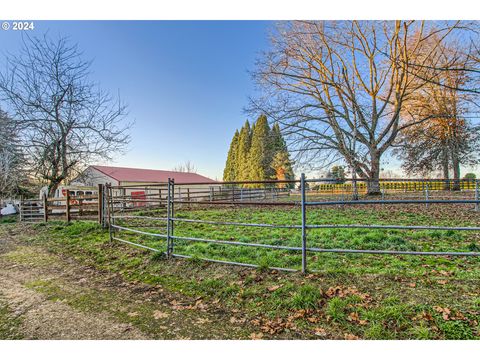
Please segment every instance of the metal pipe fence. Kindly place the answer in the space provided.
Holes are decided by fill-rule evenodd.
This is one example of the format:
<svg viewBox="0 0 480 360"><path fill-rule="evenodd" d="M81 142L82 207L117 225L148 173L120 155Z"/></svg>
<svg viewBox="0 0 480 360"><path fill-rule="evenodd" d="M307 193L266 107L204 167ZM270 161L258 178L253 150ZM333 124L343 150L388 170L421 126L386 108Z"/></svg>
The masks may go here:
<svg viewBox="0 0 480 360"><path fill-rule="evenodd" d="M397 225L373 224L321 224L308 221L309 208L340 206L345 207L356 206L395 205L425 205L427 212L430 205L454 205L459 206L474 205L473 210L477 211L480 203L478 180L472 188L464 186L465 190L471 190L473 197L468 199L458 197L437 199L432 193L432 183L446 181L434 179L421 181L423 198L419 199L387 199L382 191L380 199L364 199L354 200L344 195L339 200L317 199L310 191L310 184L326 182L326 179L307 179L303 173L298 181L259 181L214 183L218 186L257 185L268 185L271 190L281 186L281 193L288 193L289 201L273 201L261 192L262 196L254 201L238 201L234 195L226 199L212 198L210 190L201 190L203 195L207 194L210 198L201 200L184 199L178 189L189 189L189 185L198 187L199 183L176 183L170 178L167 184L141 185L148 196L161 187L165 192L157 198L158 204L151 214L140 204L152 202L152 198L138 199L126 194L125 189L119 186L107 186L109 229L111 239L157 252L164 252L168 258L187 258L194 257L202 260L225 264L258 267L259 264L234 261L234 259L216 259L208 257L199 257L183 253L177 249L180 243L202 243L212 246L242 247L276 251L284 251L299 254L301 261L297 268L277 267L273 268L288 271L301 271L305 273L309 270L307 260L309 255L316 253L436 256L480 256L479 251L422 251L412 250L333 248L310 246L308 232L317 229L361 229L451 231L480 231L480 226ZM189 218L175 216L175 211L189 205L203 205L207 209L227 205L238 208L249 207L263 207L287 208L298 212L301 222L293 224L282 224L254 222L242 222L211 219ZM215 239L208 237L189 236L176 233L175 225L180 223L219 227L245 227L271 229L288 229L299 232L300 241L298 246L265 243L232 239ZM124 238L131 234L161 240L160 247L140 243L138 238L134 240ZM145 214L125 215L126 202L134 203L138 201L138 206L132 208L140 213L145 210ZM142 230L142 227L154 228L154 232ZM284 186L298 184L298 189ZM124 193L119 197L114 195L114 191Z"/></svg>

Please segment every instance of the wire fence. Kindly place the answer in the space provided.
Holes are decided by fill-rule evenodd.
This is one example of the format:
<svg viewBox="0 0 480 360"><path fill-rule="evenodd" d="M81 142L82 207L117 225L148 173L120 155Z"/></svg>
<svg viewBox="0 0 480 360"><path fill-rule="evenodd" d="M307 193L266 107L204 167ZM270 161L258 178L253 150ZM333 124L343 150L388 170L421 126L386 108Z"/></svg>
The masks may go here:
<svg viewBox="0 0 480 360"><path fill-rule="evenodd" d="M300 180L284 181L263 181L208 183L176 183L171 179L164 184L133 186L107 186L109 230L111 239L164 254L168 258L195 258L206 261L251 267L263 266L253 261L236 261L245 252L229 250L209 251L214 247L243 248L256 249L253 254L260 253L264 256L275 257L275 252L290 260L284 262L293 266L269 267L275 269L307 272L309 256L318 253L436 256L456 256L479 257L480 251L465 251L410 249L361 249L350 247L331 247L320 244L310 232L320 229L367 229L413 231L453 231L480 232L480 226L453 226L378 224L342 224L320 223L317 216L310 217L313 209L338 207L347 208L362 206L397 206L401 205L416 206L467 206L469 211L479 211L479 181L460 182L459 192L452 192L452 186L445 190L445 180L414 180L418 190L406 197L396 190L405 185L395 186L389 184L407 184L406 180L390 180L380 187L380 194L373 196L362 195L358 185L363 180L347 179L343 184L336 184L336 179L306 179L303 173ZM268 218L269 222L237 221L225 218L226 214L211 209L244 209L244 213L253 213L255 209L262 209L258 216L262 219ZM275 215L268 212L276 209L283 209L282 216L291 215L293 220L289 223L276 222ZM322 193L317 185L334 187L342 185L342 191L332 194ZM296 241L285 241L273 238L278 231L287 231L286 236ZM272 238L265 241L250 240L261 231ZM251 228L249 240L240 236L241 228ZM193 243L205 244L193 255L190 250ZM218 228L232 228L229 237ZM201 256L216 253L217 257Z"/></svg>

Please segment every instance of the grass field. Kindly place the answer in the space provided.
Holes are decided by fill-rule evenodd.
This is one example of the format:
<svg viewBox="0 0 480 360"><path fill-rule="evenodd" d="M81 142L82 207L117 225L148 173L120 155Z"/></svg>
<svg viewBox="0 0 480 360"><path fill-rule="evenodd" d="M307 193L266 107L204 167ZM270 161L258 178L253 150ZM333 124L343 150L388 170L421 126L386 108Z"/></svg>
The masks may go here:
<svg viewBox="0 0 480 360"><path fill-rule="evenodd" d="M309 229L307 246L319 248L360 249L412 251L450 251L467 252L480 250L480 237L478 232L443 230L338 229ZM478 214L469 210L467 206L431 206L427 211L423 205L395 206L381 206L351 207L310 208L307 213L307 224L356 224L448 226L478 226L480 222ZM474 278L479 276L479 258L451 257L401 256L357 254L309 253L308 264L311 271L371 274L408 275L418 276L429 271L427 266L457 269L457 275L463 278ZM301 255L299 251L279 250L196 242L176 239L175 244L175 253L183 255L256 264L262 267L279 267L299 269L301 264ZM301 229L281 229L203 224L175 221L174 235L181 237L189 237L297 247L301 247ZM199 219L211 221L292 225L301 224L300 211L297 207L285 208L272 208L236 208L184 210L180 209L175 212L175 218ZM121 219L116 223L147 232L165 233L165 222L141 219ZM118 234L121 238L165 251L165 240L122 231Z"/></svg>
<svg viewBox="0 0 480 360"><path fill-rule="evenodd" d="M110 243L108 232L92 222L77 222L69 225L61 222L53 222L46 224L28 225L29 243L103 272L121 275L126 281L158 287L210 306L228 315L231 324L244 324L248 338L334 339L480 339L480 304L479 259L459 257L393 256L338 254L310 254L309 265L314 272L306 275L269 270L267 266L300 267L300 256L286 251L270 250L177 241L175 253L191 255L192 259L165 259L163 255L116 242ZM478 232L434 231L406 231L359 229L309 230L309 246L352 248L478 251L480 239ZM308 222L318 224L352 224L459 225L471 226L480 224L479 215L466 206L431 206L427 211L424 206L408 207L370 206L351 208L335 207L309 210ZM299 246L300 230L232 227L177 222L175 226L175 235ZM175 217L227 221L287 224L298 224L300 215L297 207L279 209L176 209ZM257 263L262 266L258 270L199 261L198 256ZM123 237L164 250L164 243L142 235L129 235L121 231ZM164 222L137 220L137 229L154 232L164 232ZM19 226L4 223L5 228ZM173 314L180 308L174 304Z"/></svg>

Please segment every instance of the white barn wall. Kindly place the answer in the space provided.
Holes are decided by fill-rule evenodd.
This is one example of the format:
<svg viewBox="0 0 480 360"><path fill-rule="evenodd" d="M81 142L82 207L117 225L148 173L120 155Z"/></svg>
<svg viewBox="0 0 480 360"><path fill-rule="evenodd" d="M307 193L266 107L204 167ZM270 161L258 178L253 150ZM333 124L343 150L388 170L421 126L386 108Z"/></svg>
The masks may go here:
<svg viewBox="0 0 480 360"><path fill-rule="evenodd" d="M119 185L118 181L103 173L92 167L88 167L82 174L71 182L71 186L72 185L98 186L98 184L103 184L110 183L113 185Z"/></svg>

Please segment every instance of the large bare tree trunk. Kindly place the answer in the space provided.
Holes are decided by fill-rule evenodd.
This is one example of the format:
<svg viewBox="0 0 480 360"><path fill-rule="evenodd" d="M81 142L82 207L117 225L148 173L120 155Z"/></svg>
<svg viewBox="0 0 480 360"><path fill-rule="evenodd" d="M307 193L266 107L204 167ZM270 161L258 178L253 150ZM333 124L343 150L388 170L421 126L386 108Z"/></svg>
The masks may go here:
<svg viewBox="0 0 480 360"><path fill-rule="evenodd" d="M61 180L59 180L50 181L50 182L48 186L48 197L55 197L55 193L59 186L61 182Z"/></svg>
<svg viewBox="0 0 480 360"><path fill-rule="evenodd" d="M378 154L376 153L371 153L371 163L369 175L369 179L367 185L367 195L377 195L381 194L380 187L379 177L380 171L380 158Z"/></svg>
<svg viewBox="0 0 480 360"><path fill-rule="evenodd" d="M443 175L444 180L445 178L444 190L449 190L450 186L450 180L449 182L450 177L449 170L449 158L447 150L445 149L442 163Z"/></svg>
<svg viewBox="0 0 480 360"><path fill-rule="evenodd" d="M460 178L461 174L460 173L460 162L457 155L453 153L452 158L453 174L454 180L452 190L455 191L460 191Z"/></svg>

